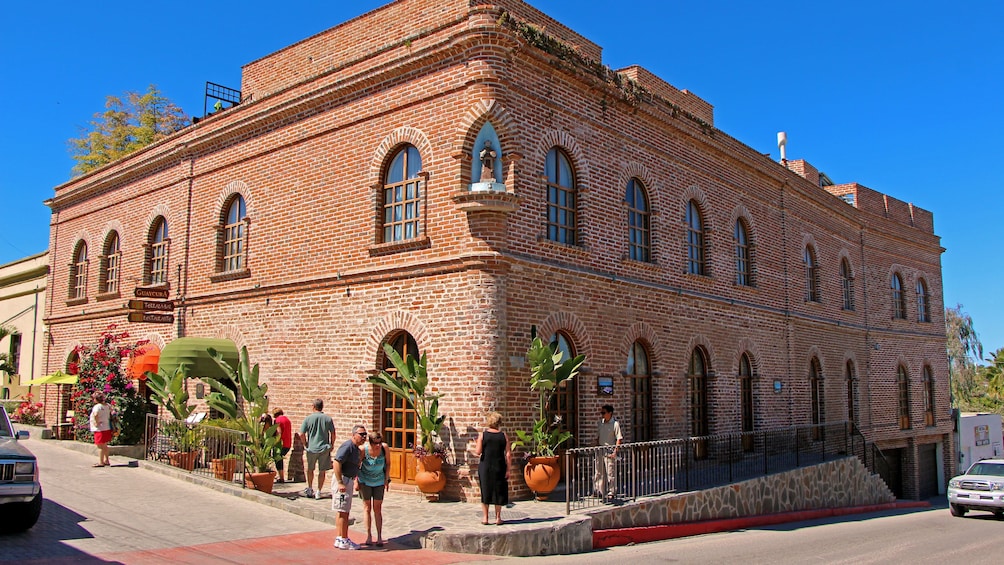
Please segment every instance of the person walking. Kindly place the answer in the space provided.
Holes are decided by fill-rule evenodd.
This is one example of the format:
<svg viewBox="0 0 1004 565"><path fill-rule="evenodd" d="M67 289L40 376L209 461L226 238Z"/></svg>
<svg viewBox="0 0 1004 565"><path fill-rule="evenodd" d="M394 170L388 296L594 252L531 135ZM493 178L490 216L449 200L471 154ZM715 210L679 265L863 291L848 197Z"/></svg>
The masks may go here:
<svg viewBox="0 0 1004 565"><path fill-rule="evenodd" d="M361 464L358 476L359 493L364 503L364 511L367 535L366 540L363 545L368 546L375 545L381 548L385 544L382 534L382 506L385 490L391 481L388 451L388 446L382 442L382 436L378 431L368 437L368 441L361 446ZM375 521L377 537L374 545L372 534L372 521Z"/></svg>
<svg viewBox="0 0 1004 565"><path fill-rule="evenodd" d="M337 512L336 521L337 536L334 542L334 547L343 550L358 550L360 546L348 538L348 530L349 514L351 509L354 487L359 471L361 459L361 451L359 447L366 441L367 431L363 425L355 425L352 430L352 436L338 448L334 458L334 479L337 483L337 495L333 488L332 509Z"/></svg>
<svg viewBox="0 0 1004 565"><path fill-rule="evenodd" d="M110 466L109 449L108 445L112 438L111 411L109 405L105 404L106 398L105 394L99 390L93 393L92 398L94 405L91 410L89 418L89 424L90 430L94 435L94 442L99 451L99 462L93 465L93 467L101 467Z"/></svg>
<svg viewBox="0 0 1004 565"><path fill-rule="evenodd" d="M601 407L601 419L598 424L598 445L605 448L596 451L594 466L594 491L596 496L612 500L616 494L616 459L618 448L623 438L618 421L612 418L614 409L608 404Z"/></svg>
<svg viewBox="0 0 1004 565"><path fill-rule="evenodd" d="M495 513L495 525L502 525L501 507L509 503L509 481L511 466L511 449L506 434L500 430L502 419L501 413L491 412L486 417L486 428L477 438L473 453L481 458L478 470L478 474L481 490L482 514L482 524L486 526L489 522L489 505L494 505Z"/></svg>
<svg viewBox="0 0 1004 565"><path fill-rule="evenodd" d="M280 454L276 461L277 483L285 483L284 464L284 460L292 446L292 424L288 417L284 416L284 412L280 407L273 410L274 422L278 427L280 438L280 446L281 444Z"/></svg>
<svg viewBox="0 0 1004 565"><path fill-rule="evenodd" d="M304 438L306 459L307 463L306 476L307 486L303 492L304 496L309 497L313 496L316 500L320 500L323 488L327 471L332 468L331 451L335 441L336 431L333 421L329 416L323 413L324 401L319 398L313 401L313 413L307 416L301 424L300 431ZM317 490L313 490L314 473L316 467L319 472Z"/></svg>

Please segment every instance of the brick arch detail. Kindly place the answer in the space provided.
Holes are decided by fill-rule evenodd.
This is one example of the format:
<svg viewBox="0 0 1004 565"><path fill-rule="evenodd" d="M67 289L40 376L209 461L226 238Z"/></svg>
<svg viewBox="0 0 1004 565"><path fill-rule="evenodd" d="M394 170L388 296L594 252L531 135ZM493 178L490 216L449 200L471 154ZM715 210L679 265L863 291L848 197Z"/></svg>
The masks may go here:
<svg viewBox="0 0 1004 565"><path fill-rule="evenodd" d="M704 222L704 231L713 231L713 220L710 211L710 205L706 195L702 189L696 185L691 185L683 191L681 203L681 221L684 221L686 217L686 206L692 200L697 203Z"/></svg>
<svg viewBox="0 0 1004 565"><path fill-rule="evenodd" d="M801 247L803 250L808 246L812 247L814 256L818 264L819 256L818 247L812 234L805 232L807 233L803 233L803 238Z"/></svg>
<svg viewBox="0 0 1004 565"><path fill-rule="evenodd" d="M503 104L493 99L479 100L469 107L457 124L456 139L460 140L460 145L457 149L465 154L469 153L478 134L486 122L491 122L500 143L503 157L518 152L518 148L522 146L518 139L518 130L515 126L513 117Z"/></svg>
<svg viewBox="0 0 1004 565"><path fill-rule="evenodd" d="M428 348L431 339L430 332L424 322L412 313L403 311L395 311L381 318L373 327L366 339L365 347L359 349L363 355L374 355L371 359L360 364L365 367L379 367L384 355L380 346L390 335L397 331L406 331L414 338L420 353Z"/></svg>
<svg viewBox="0 0 1004 565"><path fill-rule="evenodd" d="M687 355L684 365L685 367L684 371L685 377L688 370L690 356L696 347L702 348L707 356L707 365L706 370L709 377L713 377L716 373L717 361L715 351L711 344L710 340L702 334L695 334L689 341L686 349Z"/></svg>
<svg viewBox="0 0 1004 565"><path fill-rule="evenodd" d="M143 335L142 339L153 345L162 351L168 342L164 336L159 333L155 332L149 332Z"/></svg>
<svg viewBox="0 0 1004 565"><path fill-rule="evenodd" d="M620 350L622 358L626 360L631 348L635 342L640 340L648 346L649 362L651 371L654 373L658 371L662 361L665 357L657 332L648 324L644 322L637 322L631 326L625 332L621 341Z"/></svg>
<svg viewBox="0 0 1004 565"><path fill-rule="evenodd" d="M218 219L221 224L225 222L226 207L231 199L235 194L239 194L244 198L247 217L252 217L253 201L250 188L245 182L239 180L235 180L228 183L220 192L217 198L216 208L220 216Z"/></svg>
<svg viewBox="0 0 1004 565"><path fill-rule="evenodd" d="M576 176L576 191L581 192L588 191L590 174L588 160L583 150L573 136L565 132L556 130L549 130L543 134L538 145L540 169L542 175L544 171L544 162L548 151L552 148L557 146L567 152L572 161L572 165ZM584 203L580 203L580 211Z"/></svg>
<svg viewBox="0 0 1004 565"><path fill-rule="evenodd" d="M852 351L845 351L842 359L841 370L841 378L846 379L846 367L848 362L852 363L854 367L854 380L861 380L860 375L860 366L856 357L856 354Z"/></svg>
<svg viewBox="0 0 1004 565"><path fill-rule="evenodd" d="M168 232L168 239L172 238L172 227L173 223L172 216L170 209L166 204L158 204L148 215L146 221L146 228L143 241L144 246L150 244L153 232L154 225L158 217L163 217L167 224Z"/></svg>
<svg viewBox="0 0 1004 565"><path fill-rule="evenodd" d="M756 226L751 213L746 206L740 203L733 209L730 221L730 228L740 219L744 220L748 233L751 245L755 239Z"/></svg>
<svg viewBox="0 0 1004 565"><path fill-rule="evenodd" d="M826 381L827 371L825 359L818 346L814 345L808 349L805 360L806 380L810 375L811 362L814 357L818 360L820 368L820 377Z"/></svg>
<svg viewBox="0 0 1004 565"><path fill-rule="evenodd" d="M732 374L738 376L739 374L740 361L743 354L745 354L749 357L750 361L752 377L756 378L760 376L760 366L762 361L762 357L759 348L755 342L745 337L740 340L739 345L735 353L733 361Z"/></svg>
<svg viewBox="0 0 1004 565"><path fill-rule="evenodd" d="M75 261L82 242L86 246L88 255L87 257L89 261L93 260L93 253L95 249L91 241L91 236L87 229L81 229L74 237L74 244L72 250L71 263ZM100 254L102 250L98 249L98 254Z"/></svg>
<svg viewBox="0 0 1004 565"><path fill-rule="evenodd" d="M238 326L234 324L227 324L214 331L214 337L221 339L229 339L237 346L238 351L247 344L247 342L242 332Z"/></svg>
<svg viewBox="0 0 1004 565"><path fill-rule="evenodd" d="M374 180L372 184L383 184L382 174L386 160L394 149L403 144L410 144L416 147L422 157L423 163L432 162L433 147L424 133L418 128L406 126L395 129L382 140L375 151L369 167L369 175Z"/></svg>
<svg viewBox="0 0 1004 565"><path fill-rule="evenodd" d="M125 247L124 238L124 228L121 222L117 219L113 219L107 223L102 232L101 241L101 247L99 251L102 255L104 254L106 245L109 237L113 232L117 234L119 239L120 249Z"/></svg>
<svg viewBox="0 0 1004 565"><path fill-rule="evenodd" d="M556 312L548 316L540 325L537 336L544 339L548 339L560 330L569 334L572 339L576 354L587 354L592 350L590 337L585 325L574 314L567 312Z"/></svg>
<svg viewBox="0 0 1004 565"><path fill-rule="evenodd" d="M83 347L83 343L79 340L75 340L65 346L64 346L60 364L59 370L63 370L66 369L67 363L70 357L78 347L79 348Z"/></svg>

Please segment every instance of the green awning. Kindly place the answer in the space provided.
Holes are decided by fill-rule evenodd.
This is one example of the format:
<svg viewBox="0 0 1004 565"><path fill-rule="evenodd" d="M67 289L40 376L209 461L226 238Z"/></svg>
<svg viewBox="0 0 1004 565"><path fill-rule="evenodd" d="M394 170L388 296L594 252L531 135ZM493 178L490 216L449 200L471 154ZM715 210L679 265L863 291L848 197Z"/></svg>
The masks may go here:
<svg viewBox="0 0 1004 565"><path fill-rule="evenodd" d="M235 369L239 362L239 355L237 347L232 340L192 337L177 338L166 345L160 354L158 365L159 372L172 375L178 366L185 365L187 376L192 378L207 377L222 379L229 377L219 366L208 353L207 349L212 347L222 354L223 359Z"/></svg>

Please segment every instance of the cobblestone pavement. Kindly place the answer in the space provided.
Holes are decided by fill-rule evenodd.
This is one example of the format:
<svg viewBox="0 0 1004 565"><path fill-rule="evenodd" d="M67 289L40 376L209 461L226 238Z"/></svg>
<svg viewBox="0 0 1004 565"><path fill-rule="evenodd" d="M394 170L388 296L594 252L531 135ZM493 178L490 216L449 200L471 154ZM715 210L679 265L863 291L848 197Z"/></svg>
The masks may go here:
<svg viewBox="0 0 1004 565"><path fill-rule="evenodd" d="M172 563L257 562L315 563L345 555L331 547L334 535L329 483L321 500L300 496L304 483L277 484L272 496L166 466L113 455L111 468L91 468L96 456L92 445L69 441L29 439L27 445L39 457L41 478L46 499L39 525L27 532L0 537L0 561L49 563L72 562ZM461 502L431 502L411 493L389 492L384 503L384 536L389 545L353 554L352 561L409 563L420 558L431 563L450 563L493 558L483 555L465 555L420 549L420 534L428 532L456 533L461 547L489 536L513 537L569 520L564 514L564 502L517 501L502 511L504 526L481 525L480 505ZM355 499L350 537L360 544L365 538L361 500Z"/></svg>

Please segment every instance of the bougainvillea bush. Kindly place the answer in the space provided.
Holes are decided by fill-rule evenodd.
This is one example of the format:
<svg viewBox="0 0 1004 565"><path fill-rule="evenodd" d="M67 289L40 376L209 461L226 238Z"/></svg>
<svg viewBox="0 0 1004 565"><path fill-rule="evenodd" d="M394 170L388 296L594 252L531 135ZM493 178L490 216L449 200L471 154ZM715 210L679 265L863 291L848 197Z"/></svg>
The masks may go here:
<svg viewBox="0 0 1004 565"><path fill-rule="evenodd" d="M123 365L134 349L148 343L144 341L129 345L125 343L129 336L127 332L115 333L116 325L110 325L101 335L97 346L78 346L75 350L79 360L76 367L70 367L70 371L77 370L78 380L72 391L71 398L74 414L73 418L75 437L78 441L93 442L93 435L89 428L89 415L93 405L92 394L97 391L103 391L112 410L115 432L111 445L132 445L140 443L142 439L147 408L145 400L139 395L135 382L125 374Z"/></svg>
<svg viewBox="0 0 1004 565"><path fill-rule="evenodd" d="M29 393L25 396L24 400L17 407L11 417L12 421L27 425L40 425L44 420L44 405L40 402L32 402L33 395Z"/></svg>

